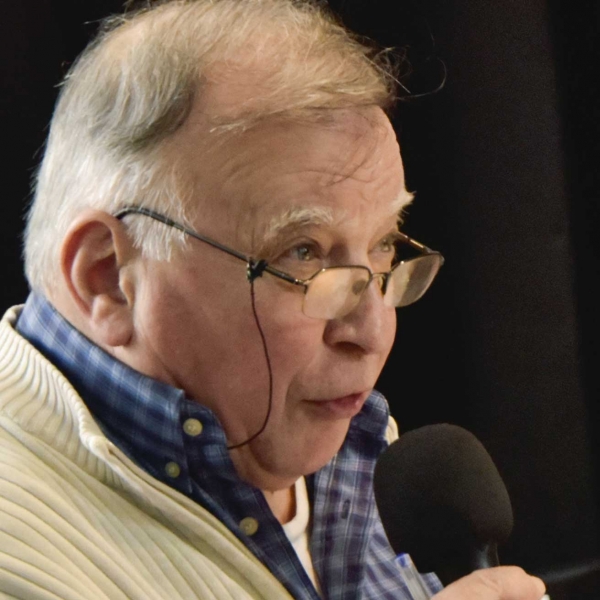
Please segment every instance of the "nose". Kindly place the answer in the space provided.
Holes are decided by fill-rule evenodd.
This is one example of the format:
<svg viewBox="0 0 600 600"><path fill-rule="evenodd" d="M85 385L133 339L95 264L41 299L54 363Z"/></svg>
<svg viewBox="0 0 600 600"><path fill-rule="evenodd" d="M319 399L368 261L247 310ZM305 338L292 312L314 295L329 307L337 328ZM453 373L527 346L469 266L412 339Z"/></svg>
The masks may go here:
<svg viewBox="0 0 600 600"><path fill-rule="evenodd" d="M328 321L324 334L325 342L330 345L345 345L359 350L365 354L376 354L382 352L389 352L394 339L396 323L395 308L385 305L378 281L371 281L366 290L362 293L359 303L351 312L342 317Z"/></svg>

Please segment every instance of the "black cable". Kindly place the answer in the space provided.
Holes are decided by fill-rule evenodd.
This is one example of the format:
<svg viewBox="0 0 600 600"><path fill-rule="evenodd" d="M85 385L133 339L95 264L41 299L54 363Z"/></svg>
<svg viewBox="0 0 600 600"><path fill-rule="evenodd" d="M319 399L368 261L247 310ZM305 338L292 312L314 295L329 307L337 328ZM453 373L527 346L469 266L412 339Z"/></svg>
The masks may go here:
<svg viewBox="0 0 600 600"><path fill-rule="evenodd" d="M261 338L267 366L269 381L269 386L268 409L263 423L259 430L246 440L240 443L226 447L229 450L236 449L248 444L258 437L265 429L268 423L270 417L272 406L273 384L272 368L269 355L265 336L258 317L255 300L254 277L251 277L249 272L250 289L252 309L255 322ZM249 264L249 269L252 267Z"/></svg>

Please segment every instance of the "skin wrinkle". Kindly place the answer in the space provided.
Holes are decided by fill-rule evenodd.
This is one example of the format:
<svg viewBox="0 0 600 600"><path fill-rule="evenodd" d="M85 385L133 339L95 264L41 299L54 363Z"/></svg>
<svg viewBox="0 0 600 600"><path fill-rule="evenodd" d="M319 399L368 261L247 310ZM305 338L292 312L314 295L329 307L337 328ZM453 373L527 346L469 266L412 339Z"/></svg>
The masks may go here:
<svg viewBox="0 0 600 600"><path fill-rule="evenodd" d="M377 164L366 166L373 157L375 149L386 134L385 127L374 118L370 110L361 109L355 110L340 109L319 111L320 121L302 123L303 128L310 128L315 131L323 130L342 131L358 142L344 145L343 150L350 153L343 158L344 164L330 165L326 163L319 165L319 169L303 169L303 177L315 175L321 180L318 188L327 188L339 184L349 177L368 184L371 171L377 168ZM232 132L228 135L212 131L210 123L215 111L214 104L205 96L200 98L187 120L185 129L171 138L166 144L169 149L180 156L192 151L197 155L237 148L239 142L245 137L254 134L253 130ZM236 237L246 240L244 246L237 249L254 257L263 257L278 232L271 233L271 229L287 229L286 214L272 217L272 224L262 229L255 227L249 231L248 223L260 222L261 202L256 202L247 209L244 220L237 221ZM223 176L231 184L247 176L252 163L241 155L233 154L233 159L228 165L224 165ZM393 210L402 221L401 211L412 201L413 195L404 190L399 193L396 205ZM283 131L293 132L297 124L294 119L277 118L270 123ZM235 217L237 212L236 206L240 199L235 194L225 199L221 193L220 203L227 202L227 213ZM205 190L199 211L210 211L211 198L220 194ZM348 114L354 114L358 122L351 132L344 129L344 121ZM184 170L191 187L203 189L203 179L191 176ZM190 139L186 133L194 129L198 134ZM314 224L325 224L326 220L316 219ZM297 216L290 213L290 221L297 221ZM288 175L293 178L296 174L291 170ZM317 188L315 196L320 195ZM298 212L304 210L300 205ZM212 85L209 89L214 93Z"/></svg>
<svg viewBox="0 0 600 600"><path fill-rule="evenodd" d="M337 111L331 111L326 122L303 124L303 128L310 128L316 132L325 130L334 133L343 133L349 137L348 143L340 147L340 161L333 163L323 162L316 168L304 168L301 177L318 179L318 186L310 193L316 197L323 197L324 191L351 179L361 183L369 184L380 165L375 150L387 134L386 128L373 115L369 110L350 111L344 109ZM267 256L277 238L283 237L276 231L272 234L269 228L254 227L248 232L247 223L261 223L262 202L257 202L247 213L243 222L238 222L237 235L247 240L247 252L253 256L261 258ZM227 174L228 181L246 177L252 161L236 161ZM289 229L290 234L294 233L293 227L289 227L286 217L290 219L290 224L299 218L288 210L289 215L277 215L271 219L277 230ZM290 135L292 144L297 141L298 134L294 134L294 121L276 120L273 125ZM412 200L412 195L403 189L399 194L393 212L398 219L403 207ZM355 119L354 127L348 131L344 126L344 119L353 112ZM297 174L292 169L286 175L293 180ZM328 223L320 217L315 220L315 225ZM347 217L340 212L337 220L338 224ZM301 204L297 209L299 215L305 207ZM312 223L306 222L301 226L308 226ZM365 198L366 202L371 202L372 198Z"/></svg>

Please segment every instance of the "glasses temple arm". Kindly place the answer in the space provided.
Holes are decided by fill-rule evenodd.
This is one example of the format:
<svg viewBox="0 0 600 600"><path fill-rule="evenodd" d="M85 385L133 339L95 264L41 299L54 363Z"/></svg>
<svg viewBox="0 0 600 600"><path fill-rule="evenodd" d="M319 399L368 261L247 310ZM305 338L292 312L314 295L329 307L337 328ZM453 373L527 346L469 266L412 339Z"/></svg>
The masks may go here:
<svg viewBox="0 0 600 600"><path fill-rule="evenodd" d="M116 218L120 220L124 217L130 214L140 214L151 218L178 230L196 239L214 247L234 257L247 263L253 262L251 258L243 254L225 246L216 241L201 235L187 228L167 217L161 214L142 207L127 207L112 215Z"/></svg>
<svg viewBox="0 0 600 600"><path fill-rule="evenodd" d="M426 254L437 254L437 252L415 240L412 238L401 232L398 232L398 236L401 240L409 245L414 248Z"/></svg>
<svg viewBox="0 0 600 600"><path fill-rule="evenodd" d="M146 208L133 206L129 206L118 211L113 216L120 220L126 216L132 214L138 214L146 216L189 235L194 238L220 250L246 263L249 267L249 278L254 278L260 275L264 271L295 285L307 286L307 282L303 280L299 280L269 265L264 261L257 261L246 255L236 251L213 240L183 226L179 223L161 214Z"/></svg>

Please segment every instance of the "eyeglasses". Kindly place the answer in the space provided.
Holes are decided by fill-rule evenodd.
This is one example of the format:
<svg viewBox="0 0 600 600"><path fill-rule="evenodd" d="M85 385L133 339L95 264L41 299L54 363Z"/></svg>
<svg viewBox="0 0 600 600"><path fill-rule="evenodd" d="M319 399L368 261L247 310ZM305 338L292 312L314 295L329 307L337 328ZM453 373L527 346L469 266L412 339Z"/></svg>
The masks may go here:
<svg viewBox="0 0 600 600"><path fill-rule="evenodd" d="M382 294L384 303L389 306L400 307L409 305L420 299L430 286L444 261L443 256L402 233L397 234L399 243L407 245L419 252L418 256L404 260L395 259L392 268L385 272L373 272L368 266L352 265L327 267L319 270L307 279L299 279L277 269L264 260L256 260L185 227L161 214L142 207L128 206L113 214L118 220L132 214L146 216L184 233L232 256L246 263L248 280L252 282L265 272L275 277L304 289L303 313L307 316L320 319L335 319L345 316L358 306L363 295L373 280L377 281Z"/></svg>

